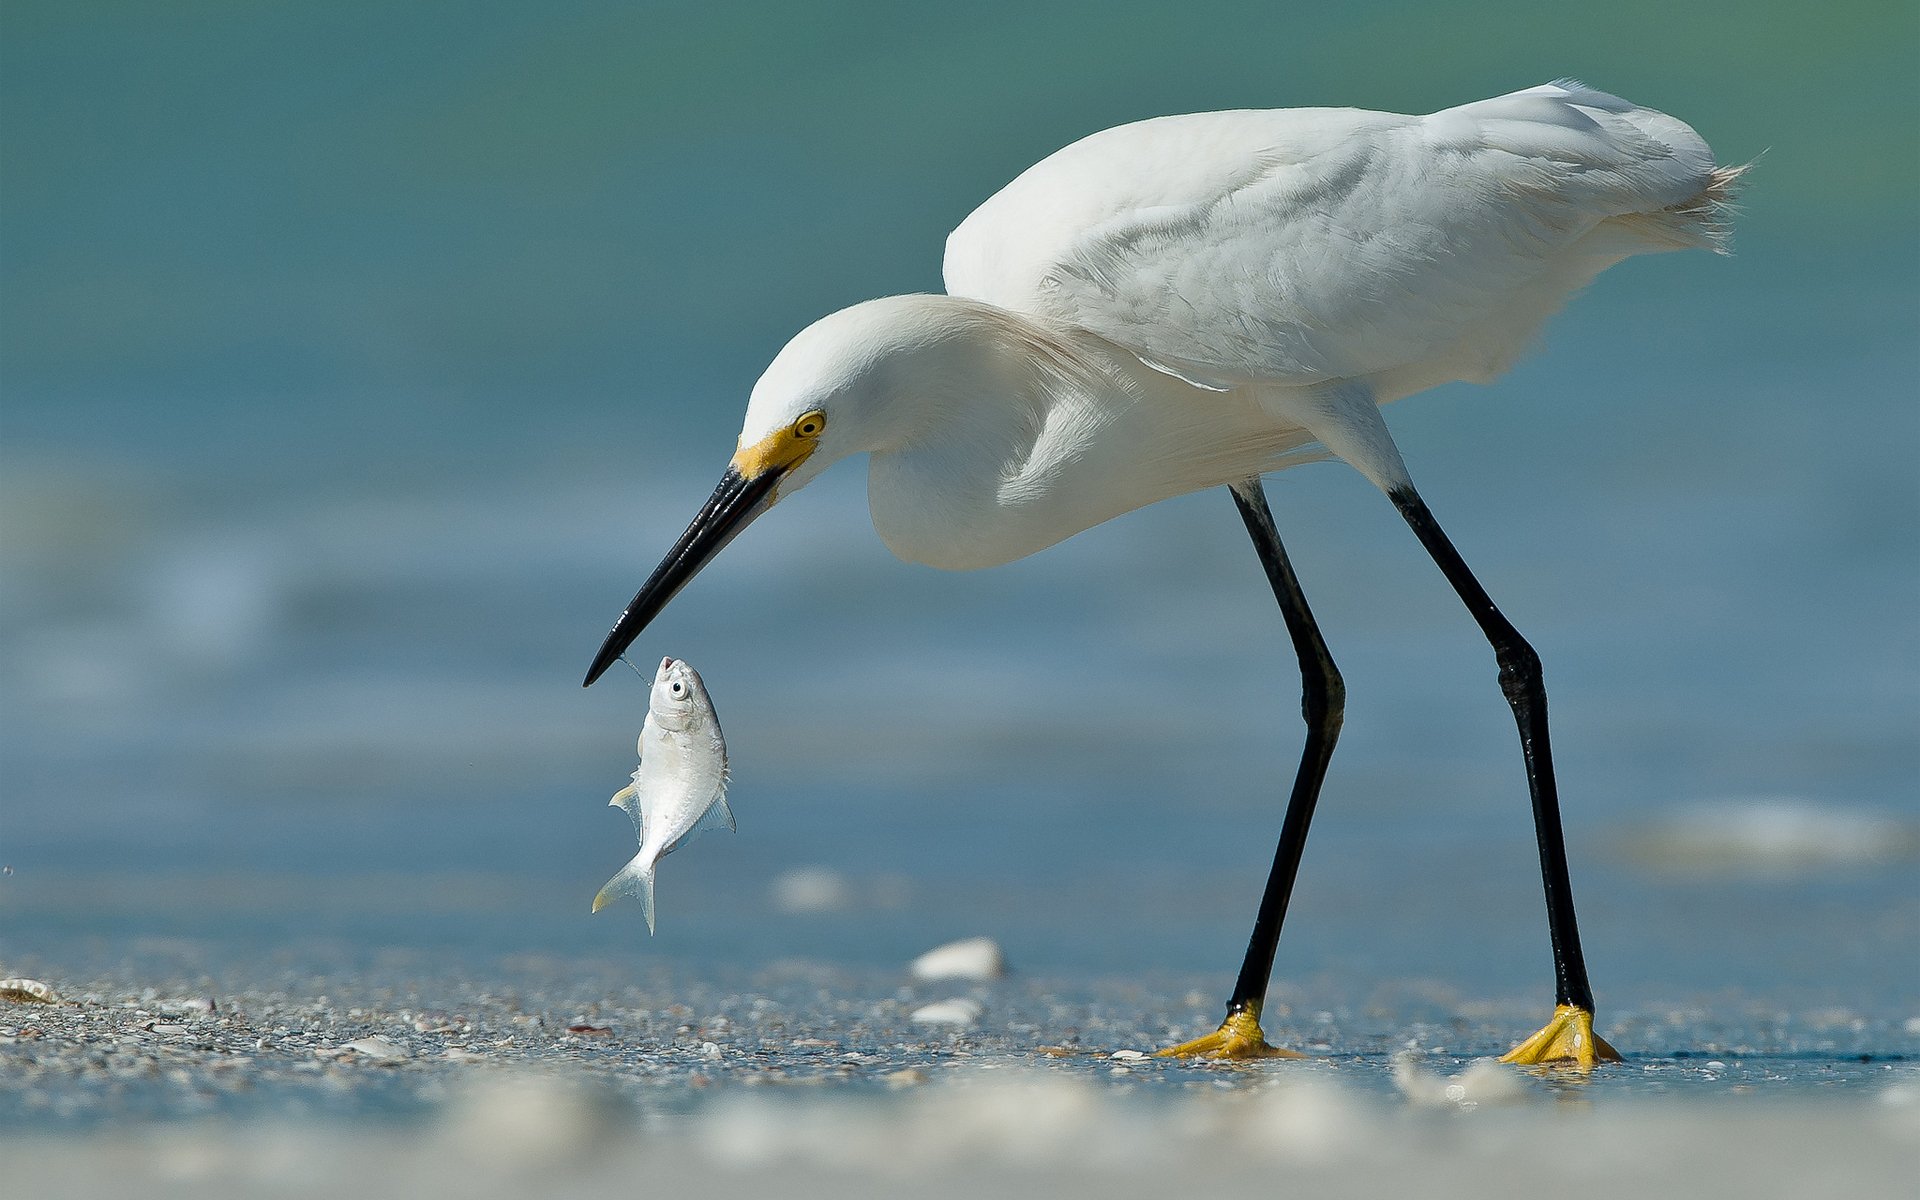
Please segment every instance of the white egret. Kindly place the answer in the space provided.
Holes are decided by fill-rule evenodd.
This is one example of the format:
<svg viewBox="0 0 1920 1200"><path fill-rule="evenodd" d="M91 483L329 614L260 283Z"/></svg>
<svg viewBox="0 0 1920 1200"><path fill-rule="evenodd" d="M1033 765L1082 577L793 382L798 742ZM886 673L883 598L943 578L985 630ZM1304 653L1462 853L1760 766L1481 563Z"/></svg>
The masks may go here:
<svg viewBox="0 0 1920 1200"><path fill-rule="evenodd" d="M1159 118L1096 133L1042 160L984 203L947 239L944 295L899 296L866 302L816 321L783 348L753 389L736 451L715 492L617 621L586 676L590 685L691 577L746 524L840 458L868 453L872 522L893 553L906 560L959 570L1007 563L1144 504L1209 486L1229 486L1267 573L1300 661L1308 736L1243 968L1219 1031L1166 1052L1242 1056L1273 1053L1258 1022L1286 906L1326 766L1341 724L1344 688L1290 566L1259 483L1263 473L1329 454L1349 463L1389 496L1490 640L1519 730L1539 843L1556 977L1555 1017L1508 1055L1509 1061L1594 1063L1618 1055L1592 1032L1593 1003L1571 901L1538 657L1488 598L1418 495L1378 406L1450 380L1489 381L1514 361L1552 311L1605 268L1631 255L1722 244L1724 208L1742 168L1717 167L1706 143L1682 121L1566 80L1420 117L1336 108L1221 112Z"/></svg>

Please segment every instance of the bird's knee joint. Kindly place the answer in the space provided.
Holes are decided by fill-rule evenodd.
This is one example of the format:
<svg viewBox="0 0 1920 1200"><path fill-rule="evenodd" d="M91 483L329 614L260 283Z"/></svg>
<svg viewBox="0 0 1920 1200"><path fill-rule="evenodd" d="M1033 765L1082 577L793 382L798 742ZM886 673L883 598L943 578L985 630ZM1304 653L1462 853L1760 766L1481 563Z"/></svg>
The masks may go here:
<svg viewBox="0 0 1920 1200"><path fill-rule="evenodd" d="M1343 680L1337 672L1330 670L1316 682L1317 686L1310 685L1303 693L1302 714L1309 727L1316 729L1325 728L1337 733L1343 722L1346 693Z"/></svg>
<svg viewBox="0 0 1920 1200"><path fill-rule="evenodd" d="M1499 677L1502 688L1510 700L1538 691L1543 685L1543 672L1540 658L1530 645L1522 640L1516 639L1502 644L1497 650L1497 659L1500 670Z"/></svg>
<svg viewBox="0 0 1920 1200"><path fill-rule="evenodd" d="M1327 681L1325 704L1327 719L1336 726L1343 720L1346 690L1342 679L1336 673Z"/></svg>
<svg viewBox="0 0 1920 1200"><path fill-rule="evenodd" d="M1302 704L1302 717L1311 730L1329 730L1336 733L1343 726L1344 714L1343 705L1336 704L1330 705L1307 702Z"/></svg>

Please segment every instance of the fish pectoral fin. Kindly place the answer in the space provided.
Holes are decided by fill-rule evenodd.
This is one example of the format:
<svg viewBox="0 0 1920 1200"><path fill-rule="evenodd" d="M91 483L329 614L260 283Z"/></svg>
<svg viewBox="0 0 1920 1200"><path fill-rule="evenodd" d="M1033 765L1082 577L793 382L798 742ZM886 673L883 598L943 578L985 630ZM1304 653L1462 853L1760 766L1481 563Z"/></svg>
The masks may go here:
<svg viewBox="0 0 1920 1200"><path fill-rule="evenodd" d="M718 798L695 820L694 824L667 845L661 853L662 858L684 846L701 833L723 828L730 832L737 832L733 816L723 797Z"/></svg>
<svg viewBox="0 0 1920 1200"><path fill-rule="evenodd" d="M736 821L722 793L695 824L693 832L723 828L730 832L737 832Z"/></svg>
<svg viewBox="0 0 1920 1200"><path fill-rule="evenodd" d="M595 913L622 896L632 896L640 901L651 934L655 929L654 909L653 870L643 862L641 856L636 856L601 888L594 898L591 910Z"/></svg>

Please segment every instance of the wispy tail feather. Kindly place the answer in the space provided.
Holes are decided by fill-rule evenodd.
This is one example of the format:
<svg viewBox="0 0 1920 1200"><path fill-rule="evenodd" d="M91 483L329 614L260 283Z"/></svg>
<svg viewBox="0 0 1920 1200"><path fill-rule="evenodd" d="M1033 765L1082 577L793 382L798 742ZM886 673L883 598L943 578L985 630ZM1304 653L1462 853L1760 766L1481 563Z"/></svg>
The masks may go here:
<svg viewBox="0 0 1920 1200"><path fill-rule="evenodd" d="M1731 252L1732 218L1737 212L1737 198L1740 181L1753 163L1734 166L1715 166L1709 174L1706 186L1685 201L1651 212L1630 213L1610 218L1604 225L1619 228L1657 248L1666 249L1702 248L1723 254Z"/></svg>
<svg viewBox="0 0 1920 1200"><path fill-rule="evenodd" d="M1716 166L1710 176L1707 188L1678 208L1694 217L1711 249L1719 253L1728 253L1731 247L1732 219L1738 212L1738 196L1743 178L1755 164L1750 162L1732 166Z"/></svg>

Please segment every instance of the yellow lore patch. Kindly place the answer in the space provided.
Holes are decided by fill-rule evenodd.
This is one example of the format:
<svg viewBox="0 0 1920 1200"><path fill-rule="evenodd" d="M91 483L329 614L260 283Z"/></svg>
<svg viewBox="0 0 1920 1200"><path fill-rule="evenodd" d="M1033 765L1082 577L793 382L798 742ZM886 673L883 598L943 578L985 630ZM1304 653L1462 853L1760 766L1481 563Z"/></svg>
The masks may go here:
<svg viewBox="0 0 1920 1200"><path fill-rule="evenodd" d="M740 445L732 459L732 466L744 479L753 480L771 470L789 470L803 462L811 455L825 426L825 414L816 410L804 414L788 427L773 434L750 446Z"/></svg>

